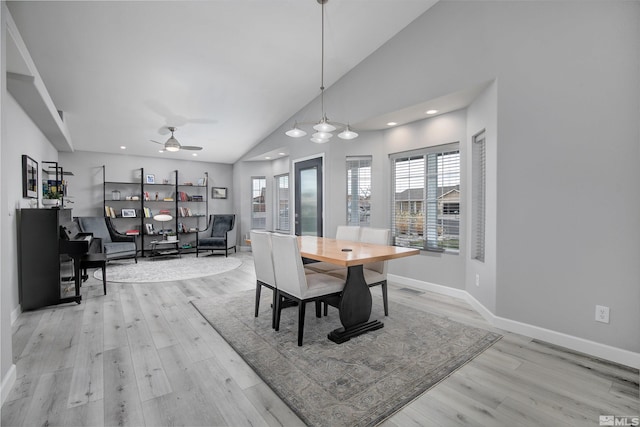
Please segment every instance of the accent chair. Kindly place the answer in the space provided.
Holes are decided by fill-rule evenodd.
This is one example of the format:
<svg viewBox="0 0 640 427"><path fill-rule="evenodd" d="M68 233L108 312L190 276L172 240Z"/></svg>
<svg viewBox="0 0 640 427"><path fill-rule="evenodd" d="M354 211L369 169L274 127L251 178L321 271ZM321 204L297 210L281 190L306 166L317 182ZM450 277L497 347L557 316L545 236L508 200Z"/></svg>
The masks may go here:
<svg viewBox="0 0 640 427"><path fill-rule="evenodd" d="M133 258L137 264L137 247L136 236L129 236L118 232L113 225L110 217L77 217L76 220L82 232L87 233L92 233L94 238L100 238L102 243L102 251L106 256L107 260L118 259Z"/></svg>
<svg viewBox="0 0 640 427"><path fill-rule="evenodd" d="M196 234L196 256L199 256L199 251L224 251L226 258L228 255L228 251L233 248L236 253L237 235L235 225L235 214L215 214L210 216L209 226L204 231L210 231L206 237L200 237L199 233Z"/></svg>

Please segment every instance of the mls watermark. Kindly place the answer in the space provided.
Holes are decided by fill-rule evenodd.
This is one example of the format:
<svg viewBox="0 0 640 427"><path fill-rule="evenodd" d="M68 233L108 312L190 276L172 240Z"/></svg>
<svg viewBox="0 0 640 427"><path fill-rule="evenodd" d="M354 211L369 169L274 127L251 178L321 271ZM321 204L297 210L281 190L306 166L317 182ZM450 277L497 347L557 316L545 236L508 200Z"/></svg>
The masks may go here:
<svg viewBox="0 0 640 427"><path fill-rule="evenodd" d="M624 416L604 415L600 415L599 420L599 426L640 426L640 416Z"/></svg>

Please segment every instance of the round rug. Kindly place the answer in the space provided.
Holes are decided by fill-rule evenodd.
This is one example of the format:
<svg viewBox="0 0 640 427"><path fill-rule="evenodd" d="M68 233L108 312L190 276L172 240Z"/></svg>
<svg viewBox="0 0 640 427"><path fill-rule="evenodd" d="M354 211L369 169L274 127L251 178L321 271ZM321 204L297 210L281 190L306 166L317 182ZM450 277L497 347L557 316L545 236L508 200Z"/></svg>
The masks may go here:
<svg viewBox="0 0 640 427"><path fill-rule="evenodd" d="M219 256L205 256L196 258L195 255L182 255L181 258L174 257L168 258L139 258L137 265L132 259L122 260L114 260L109 262L106 269L107 281L112 282L160 282L190 279L219 274L239 267L242 263L238 258ZM102 280L102 269L97 269L93 274L96 279Z"/></svg>

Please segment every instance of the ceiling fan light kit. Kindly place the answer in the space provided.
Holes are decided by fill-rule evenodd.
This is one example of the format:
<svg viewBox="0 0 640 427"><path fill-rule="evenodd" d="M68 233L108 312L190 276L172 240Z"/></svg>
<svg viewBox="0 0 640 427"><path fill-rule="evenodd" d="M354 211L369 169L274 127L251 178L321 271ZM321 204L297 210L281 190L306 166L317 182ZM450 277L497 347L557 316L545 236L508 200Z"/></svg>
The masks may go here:
<svg viewBox="0 0 640 427"><path fill-rule="evenodd" d="M178 141L174 136L174 133L176 129L175 127L170 127L166 128L171 132L171 135L167 141L164 143L152 140L150 141L164 146L164 150L160 150L160 152L166 151L171 152L177 152L181 150L194 150L192 151L202 150L202 147L196 146L187 146L181 145Z"/></svg>
<svg viewBox="0 0 640 427"><path fill-rule="evenodd" d="M349 125L338 122L329 121L325 113L324 106L324 27L325 29L324 20L324 6L329 0L316 0L321 5L322 21L322 31L321 62L321 83L320 90L322 117L320 121L316 123L313 127L317 132L312 135L311 141L317 143L327 143L333 135L331 132L338 130L343 130L338 135L339 139L350 140L358 137L358 133L354 132ZM298 127L298 122L295 122L293 128L284 133L288 136L295 138L299 138L308 134ZM300 122L300 124L314 124L311 122Z"/></svg>

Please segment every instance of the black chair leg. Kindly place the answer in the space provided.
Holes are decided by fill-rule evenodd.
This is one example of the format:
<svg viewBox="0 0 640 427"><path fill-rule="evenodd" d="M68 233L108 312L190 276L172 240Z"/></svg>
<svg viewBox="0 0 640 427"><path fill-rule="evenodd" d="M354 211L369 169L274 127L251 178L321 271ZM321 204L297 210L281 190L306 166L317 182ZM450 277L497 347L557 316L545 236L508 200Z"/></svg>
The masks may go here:
<svg viewBox="0 0 640 427"><path fill-rule="evenodd" d="M323 302L324 308L324 315L325 317L328 316L328 304L325 300L325 302Z"/></svg>
<svg viewBox="0 0 640 427"><path fill-rule="evenodd" d="M387 289L387 283L386 281L387 280L383 281L381 285L382 289L382 292L384 309L385 316L388 316L388 308Z"/></svg>
<svg viewBox="0 0 640 427"><path fill-rule="evenodd" d="M299 304L299 317L298 321L299 325L298 330L298 346L302 346L303 340L304 321L305 317L305 310L306 304L304 301L300 301Z"/></svg>
<svg viewBox="0 0 640 427"><path fill-rule="evenodd" d="M259 281L257 281L256 284L256 290L255 309L255 317L258 317L259 310L259 306L261 294L261 287L262 287Z"/></svg>
<svg viewBox="0 0 640 427"><path fill-rule="evenodd" d="M102 271L103 283L103 287L104 295L107 295L106 284L106 263L102 265Z"/></svg>
<svg viewBox="0 0 640 427"><path fill-rule="evenodd" d="M317 318L321 318L322 306L322 301L318 300L314 302L316 303L315 304L316 316Z"/></svg>
<svg viewBox="0 0 640 427"><path fill-rule="evenodd" d="M277 292L274 288L273 292L272 311L272 328L275 329L276 327L276 304Z"/></svg>
<svg viewBox="0 0 640 427"><path fill-rule="evenodd" d="M279 331L280 318L281 310L281 302L282 297L281 297L279 292L276 290L275 302L274 311L275 309L275 313L274 330Z"/></svg>

